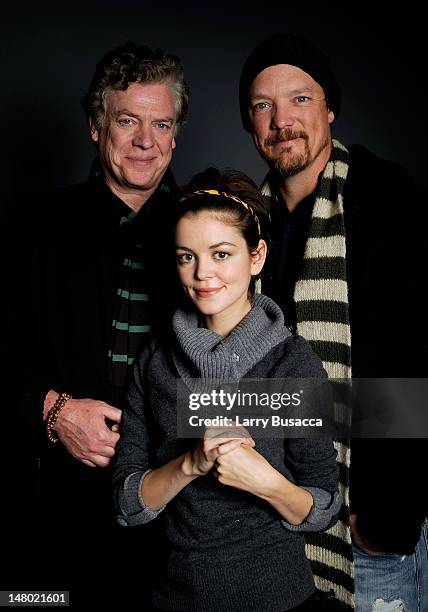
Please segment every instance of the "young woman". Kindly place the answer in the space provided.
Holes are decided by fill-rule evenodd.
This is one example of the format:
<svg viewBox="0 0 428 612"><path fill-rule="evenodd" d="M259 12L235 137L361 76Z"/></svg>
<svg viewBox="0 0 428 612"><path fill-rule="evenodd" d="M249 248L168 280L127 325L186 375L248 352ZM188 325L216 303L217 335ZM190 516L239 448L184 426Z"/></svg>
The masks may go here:
<svg viewBox="0 0 428 612"><path fill-rule="evenodd" d="M272 439L251 437L247 430L219 434L209 427L201 440L177 438L177 378L191 386L194 379L238 381L243 378L304 378L325 376L321 363L302 337L293 336L285 326L281 309L267 296L254 294L254 282L262 270L268 248L261 235L263 202L253 181L238 173L221 174L212 168L196 176L177 205L175 237L178 276L187 301L174 313L170 343L153 342L141 353L129 393L129 409L125 411L115 467L114 481L119 523L127 527L162 519L170 549L165 569L154 588L152 599L153 610L180 612L245 612L280 612L293 609L314 609L310 603L315 590L309 563L305 555L303 532L325 529L333 523L342 503L337 488L338 472L333 445L330 439Z"/></svg>

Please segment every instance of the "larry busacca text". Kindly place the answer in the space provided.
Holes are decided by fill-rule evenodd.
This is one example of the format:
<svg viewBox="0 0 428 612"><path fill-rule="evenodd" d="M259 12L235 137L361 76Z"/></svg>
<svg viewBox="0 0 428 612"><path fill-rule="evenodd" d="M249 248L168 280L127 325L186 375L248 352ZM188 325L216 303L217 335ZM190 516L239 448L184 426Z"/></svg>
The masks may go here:
<svg viewBox="0 0 428 612"><path fill-rule="evenodd" d="M244 417L237 415L230 418L221 416L217 416L212 418L199 417L196 415L189 416L189 425L192 427L235 427L239 426L248 427L253 427L265 429L269 426L274 427L323 427L323 420L320 418L287 418L276 415L272 415L269 417Z"/></svg>

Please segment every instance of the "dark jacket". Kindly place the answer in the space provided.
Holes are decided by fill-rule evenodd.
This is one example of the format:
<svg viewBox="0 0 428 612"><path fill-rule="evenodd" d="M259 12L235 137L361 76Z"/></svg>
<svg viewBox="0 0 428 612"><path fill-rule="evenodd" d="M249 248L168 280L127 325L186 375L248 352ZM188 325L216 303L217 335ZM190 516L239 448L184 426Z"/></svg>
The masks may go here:
<svg viewBox="0 0 428 612"><path fill-rule="evenodd" d="M39 492L47 496L54 507L61 507L77 521L84 521L81 510L83 502L99 518L99 510L104 504L106 520L111 506L110 469L90 469L70 455L61 444L48 445L42 419L43 400L48 390L67 391L75 398L89 398L101 400L118 407L123 405L124 389L113 385L109 379L108 356L120 266L135 242L141 240L148 271L148 292L150 297L152 326L157 329L168 321L168 312L172 305L170 264L175 268L175 261L158 242L171 243L169 234L175 184L169 171L165 177L173 192L167 193L159 188L129 224L121 224L121 219L130 210L106 185L100 175L94 174L87 182L51 193L34 201L25 221L21 246L22 270L18 295L22 296L16 315L15 349L18 354L13 373L20 391L15 396L14 412L21 436L19 441L22 455L37 456L40 469ZM159 273L166 280L162 285L157 282ZM169 290L167 297L162 294L162 290Z"/></svg>
<svg viewBox="0 0 428 612"><path fill-rule="evenodd" d="M352 147L350 168L344 194L348 252L348 279L352 343L353 377L378 377L399 378L428 376L428 329L423 323L426 316L426 303L422 296L428 261L428 244L424 235L428 220L427 195L404 169L396 164L379 159L362 147ZM400 554L412 554L419 538L421 524L428 511L427 487L421 486L420 470L424 470L428 460L428 445L426 439L398 439L392 440L354 439L351 450L351 498L352 510L357 513L358 528L365 537L383 550Z"/></svg>
<svg viewBox="0 0 428 612"><path fill-rule="evenodd" d="M354 378L389 377L428 377L428 330L424 323L426 306L423 297L428 255L428 243L425 235L428 218L427 197L423 190L406 171L397 164L379 158L360 145L350 146L349 170L344 189L344 204L347 257L347 275L351 332L352 371ZM421 484L420 474L427 464L428 446L426 440L397 440L356 439L352 441L350 494L351 509L358 514L358 525L362 534L381 549L400 554L412 554L419 536L421 524L428 508L426 487Z"/></svg>
<svg viewBox="0 0 428 612"><path fill-rule="evenodd" d="M7 270L3 303L7 313L7 342L2 346L6 364L0 370L3 386L8 393L4 406L2 451L7 448L8 480L4 481L3 523L8 532L1 535L6 558L19 557L15 572L12 568L9 584L15 584L18 575L23 584L40 585L49 582L51 588L65 588L71 590L73 605L79 607L87 604L131 608L137 599L145 610L145 591L139 575L143 571L149 585L157 569L155 555L148 564L140 563L137 578L126 564L117 563L117 559L126 559L135 548L136 532L131 543L115 523L113 511L110 468L90 468L72 457L61 444L48 445L42 421L43 398L48 390L69 391L76 398L94 398L121 407L124 390L110 383L108 358L117 285L123 260L136 243L143 242L145 263L149 264L148 291L152 306L152 325L169 318L163 311L173 305L170 277L163 270L164 244L169 244L168 228L175 184L169 172L164 177L172 192L157 190L130 223L121 224L121 217L129 215L130 209L108 189L101 178L95 174L87 182L23 202L4 227L3 261ZM154 525L139 527L138 535L147 547L156 541L156 552L161 549ZM161 274L165 282L160 286L154 282L153 275ZM108 579L113 563L115 580ZM43 555L47 546L54 556ZM27 550L25 560L19 551Z"/></svg>

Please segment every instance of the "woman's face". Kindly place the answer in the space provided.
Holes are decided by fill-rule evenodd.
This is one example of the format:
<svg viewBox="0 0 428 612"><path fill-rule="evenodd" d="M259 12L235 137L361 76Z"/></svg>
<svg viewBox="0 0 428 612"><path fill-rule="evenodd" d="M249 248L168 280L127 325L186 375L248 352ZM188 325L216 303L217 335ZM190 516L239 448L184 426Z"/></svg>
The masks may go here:
<svg viewBox="0 0 428 612"><path fill-rule="evenodd" d="M249 311L248 289L252 275L257 275L262 269L266 255L266 244L261 240L257 251L250 255L245 239L237 228L229 224L218 215L207 211L194 214L190 213L181 218L177 225L175 234L177 267L179 278L186 293L200 313L206 316L222 314L237 317L237 322Z"/></svg>

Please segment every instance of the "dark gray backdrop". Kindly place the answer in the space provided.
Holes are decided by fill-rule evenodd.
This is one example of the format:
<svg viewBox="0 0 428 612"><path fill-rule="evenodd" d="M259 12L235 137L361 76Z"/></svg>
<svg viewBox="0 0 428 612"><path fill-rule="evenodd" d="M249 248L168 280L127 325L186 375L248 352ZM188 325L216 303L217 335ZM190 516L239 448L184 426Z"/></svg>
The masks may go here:
<svg viewBox="0 0 428 612"><path fill-rule="evenodd" d="M407 1L397 11L374 12L374 5L323 2L313 6L301 0L274 2L259 0L256 5L230 2L184 4L125 0L115 2L98 0L61 5L11 0L0 8L1 155L0 170L1 181L0 210L12 207L21 214L22 199L30 207L33 202L29 194L84 180L94 153L79 103L92 75L96 61L107 51L129 39L164 48L181 56L191 88L191 105L188 125L179 137L173 167L178 181L183 182L210 163L240 168L259 181L265 172L264 165L255 152L250 136L241 129L237 98L237 85L241 66L251 49L268 34L280 30L298 31L313 39L332 57L343 92L343 113L333 131L344 143L361 142L380 155L400 162L428 188L428 178L425 169L425 151L427 140L425 22ZM40 588L36 570L43 567L43 550L31 549L37 522L31 512L34 499L33 464L26 458L18 425L4 426L4 418L13 413L16 392L7 375L2 385L3 431L0 453L9 440L12 450L6 445L7 461L2 462L4 476L10 476L4 485L5 499L1 538L8 573L2 568L2 588ZM1 224L0 251L4 247L7 254L0 257L5 269L0 275L4 290L1 301L7 304L13 292L11 284L20 282L15 254L20 252L20 244L7 224ZM403 201L403 215L410 205Z"/></svg>
<svg viewBox="0 0 428 612"><path fill-rule="evenodd" d="M317 4L260 1L256 4L219 2L208 5L123 0L122 2L98 1L68 5L19 3L2 9L0 38L2 94L1 99L2 131L2 207L13 205L26 194L85 180L93 154L79 100L85 91L96 62L105 52L129 39L166 49L182 58L191 91L189 123L179 137L172 165L179 183L210 164L237 167L260 181L266 169L254 149L250 136L241 127L237 99L237 84L241 67L250 50L269 33L281 30L297 31L313 39L330 55L343 90L343 112L333 131L345 143L363 143L380 155L400 162L421 182L428 186L425 164L425 149L427 141L425 83L426 77L423 20L408 2L396 10L374 12L374 6L323 3Z"/></svg>

